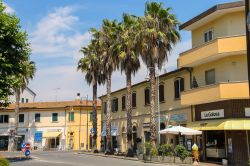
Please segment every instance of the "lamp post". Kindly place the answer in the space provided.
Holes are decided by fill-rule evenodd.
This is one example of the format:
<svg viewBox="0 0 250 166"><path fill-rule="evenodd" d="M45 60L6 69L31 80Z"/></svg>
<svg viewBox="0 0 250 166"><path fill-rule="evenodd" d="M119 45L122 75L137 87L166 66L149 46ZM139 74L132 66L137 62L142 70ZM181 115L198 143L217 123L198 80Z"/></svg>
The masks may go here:
<svg viewBox="0 0 250 166"><path fill-rule="evenodd" d="M249 13L250 9L250 4L249 0L245 0L245 10L246 26L246 36L247 52L247 59L248 73L248 77L249 91L249 95L250 93L250 11Z"/></svg>

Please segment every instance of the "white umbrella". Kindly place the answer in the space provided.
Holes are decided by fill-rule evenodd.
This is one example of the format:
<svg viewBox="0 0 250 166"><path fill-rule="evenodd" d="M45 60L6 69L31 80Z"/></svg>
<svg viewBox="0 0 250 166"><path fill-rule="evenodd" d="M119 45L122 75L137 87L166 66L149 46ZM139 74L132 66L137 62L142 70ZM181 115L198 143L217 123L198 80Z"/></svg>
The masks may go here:
<svg viewBox="0 0 250 166"><path fill-rule="evenodd" d="M169 127L163 130L160 130L159 133L162 134L169 134L184 135L201 135L202 133L202 131L196 130L193 129L180 126L169 126Z"/></svg>

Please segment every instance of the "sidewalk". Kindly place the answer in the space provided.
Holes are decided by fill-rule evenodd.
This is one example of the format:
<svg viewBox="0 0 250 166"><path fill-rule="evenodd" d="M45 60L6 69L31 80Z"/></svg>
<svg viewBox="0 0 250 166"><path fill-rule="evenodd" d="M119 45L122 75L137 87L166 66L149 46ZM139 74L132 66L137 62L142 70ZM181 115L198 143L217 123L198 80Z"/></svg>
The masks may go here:
<svg viewBox="0 0 250 166"><path fill-rule="evenodd" d="M95 156L106 157L119 159L128 160L139 161L137 157L130 157L120 156L110 155L106 155L102 153L95 153L87 152L81 151L83 152L79 152L76 154L82 154ZM220 166L222 165L210 163L201 163L203 162L199 163L199 166ZM182 166L186 166L189 164L170 164L172 163L168 164L169 165L175 165ZM157 163L149 162L150 163L156 164L160 164L161 163Z"/></svg>
<svg viewBox="0 0 250 166"><path fill-rule="evenodd" d="M30 157L24 157L26 156L22 153L24 152L19 152L19 151L17 152L0 152L0 156L4 157L5 158L11 162L16 162L21 161L33 159Z"/></svg>

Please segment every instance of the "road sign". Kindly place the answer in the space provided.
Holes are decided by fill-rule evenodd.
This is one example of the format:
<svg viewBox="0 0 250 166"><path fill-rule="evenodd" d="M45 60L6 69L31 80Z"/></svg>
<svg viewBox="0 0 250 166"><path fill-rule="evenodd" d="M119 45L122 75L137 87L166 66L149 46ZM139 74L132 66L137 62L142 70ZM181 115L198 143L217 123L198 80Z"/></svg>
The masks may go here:
<svg viewBox="0 0 250 166"><path fill-rule="evenodd" d="M30 143L26 143L26 149L30 149L31 147Z"/></svg>
<svg viewBox="0 0 250 166"><path fill-rule="evenodd" d="M25 152L25 156L28 157L30 156L30 150L26 150Z"/></svg>
<svg viewBox="0 0 250 166"><path fill-rule="evenodd" d="M21 146L21 148L26 148L26 143L22 143Z"/></svg>

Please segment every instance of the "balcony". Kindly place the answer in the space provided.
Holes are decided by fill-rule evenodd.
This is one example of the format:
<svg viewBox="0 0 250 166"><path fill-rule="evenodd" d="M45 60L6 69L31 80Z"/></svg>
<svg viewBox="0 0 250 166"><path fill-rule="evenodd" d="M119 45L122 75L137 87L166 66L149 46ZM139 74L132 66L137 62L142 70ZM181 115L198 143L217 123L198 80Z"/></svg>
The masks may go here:
<svg viewBox="0 0 250 166"><path fill-rule="evenodd" d="M223 100L232 99L244 99L249 98L248 82L229 82L225 83L220 83L192 89L182 92L181 97L181 104L184 105L194 105L212 102Z"/></svg>
<svg viewBox="0 0 250 166"><path fill-rule="evenodd" d="M192 67L213 61L224 57L233 55L246 54L246 36L244 35L242 36L236 36L230 37L218 38L199 47L194 48L180 54L180 56L178 59L178 66L179 68L184 67Z"/></svg>

